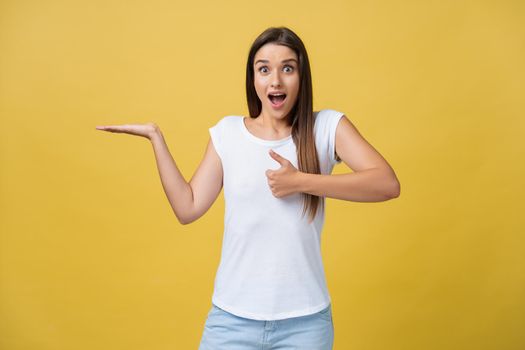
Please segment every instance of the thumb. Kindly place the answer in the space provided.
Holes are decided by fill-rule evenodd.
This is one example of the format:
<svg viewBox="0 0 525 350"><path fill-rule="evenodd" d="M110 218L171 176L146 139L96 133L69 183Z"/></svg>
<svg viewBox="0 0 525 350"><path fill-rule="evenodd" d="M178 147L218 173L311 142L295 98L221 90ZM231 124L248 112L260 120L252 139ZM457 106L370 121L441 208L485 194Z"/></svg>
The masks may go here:
<svg viewBox="0 0 525 350"><path fill-rule="evenodd" d="M285 162L288 160L286 159L274 151L270 149L269 153L271 157L281 164L281 165L285 165Z"/></svg>

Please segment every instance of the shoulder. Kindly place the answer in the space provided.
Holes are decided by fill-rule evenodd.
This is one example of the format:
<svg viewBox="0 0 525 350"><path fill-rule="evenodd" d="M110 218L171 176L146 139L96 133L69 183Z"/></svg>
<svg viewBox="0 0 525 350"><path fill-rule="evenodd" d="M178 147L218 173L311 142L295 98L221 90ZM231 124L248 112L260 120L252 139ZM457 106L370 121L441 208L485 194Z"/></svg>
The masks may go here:
<svg viewBox="0 0 525 350"><path fill-rule="evenodd" d="M217 123L228 123L237 122L243 118L242 116L232 115L228 115L220 118Z"/></svg>
<svg viewBox="0 0 525 350"><path fill-rule="evenodd" d="M315 129L335 129L337 126L340 120L344 115L344 113L334 109L322 109L319 111L314 111Z"/></svg>
<svg viewBox="0 0 525 350"><path fill-rule="evenodd" d="M335 151L336 137L337 130L344 113L334 109L323 109L317 112L314 111L315 119L314 126L316 141L316 145L328 158L331 164L334 165L342 160L338 157Z"/></svg>
<svg viewBox="0 0 525 350"><path fill-rule="evenodd" d="M327 119L334 119L339 118L344 115L344 113L340 111L333 109L322 109L318 111L314 111L314 118L317 119L317 118L326 120Z"/></svg>
<svg viewBox="0 0 525 350"><path fill-rule="evenodd" d="M228 116L224 116L217 121L214 125L214 127L223 128L231 125L240 123L242 120L243 116L231 115L226 115Z"/></svg>

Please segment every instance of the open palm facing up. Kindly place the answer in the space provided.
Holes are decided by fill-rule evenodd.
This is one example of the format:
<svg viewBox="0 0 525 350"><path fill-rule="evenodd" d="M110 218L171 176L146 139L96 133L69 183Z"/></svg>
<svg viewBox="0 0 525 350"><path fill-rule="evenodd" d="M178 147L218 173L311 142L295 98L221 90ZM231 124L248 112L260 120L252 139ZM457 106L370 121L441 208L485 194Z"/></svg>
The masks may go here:
<svg viewBox="0 0 525 350"><path fill-rule="evenodd" d="M96 129L116 133L125 133L133 135L140 136L150 139L158 130L158 126L154 123L150 123L140 124L134 124L112 125L96 126Z"/></svg>

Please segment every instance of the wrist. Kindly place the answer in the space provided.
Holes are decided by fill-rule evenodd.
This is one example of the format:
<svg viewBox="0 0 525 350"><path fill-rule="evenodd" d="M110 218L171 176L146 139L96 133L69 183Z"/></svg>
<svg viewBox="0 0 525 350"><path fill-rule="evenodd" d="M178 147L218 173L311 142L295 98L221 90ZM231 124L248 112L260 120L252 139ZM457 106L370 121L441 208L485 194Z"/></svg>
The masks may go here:
<svg viewBox="0 0 525 350"><path fill-rule="evenodd" d="M297 186L298 192L305 193L307 193L309 180L311 174L304 172L298 171L297 178Z"/></svg>
<svg viewBox="0 0 525 350"><path fill-rule="evenodd" d="M148 137L152 142L158 139L162 138L162 133L160 129L157 125L153 125L153 130L149 133Z"/></svg>

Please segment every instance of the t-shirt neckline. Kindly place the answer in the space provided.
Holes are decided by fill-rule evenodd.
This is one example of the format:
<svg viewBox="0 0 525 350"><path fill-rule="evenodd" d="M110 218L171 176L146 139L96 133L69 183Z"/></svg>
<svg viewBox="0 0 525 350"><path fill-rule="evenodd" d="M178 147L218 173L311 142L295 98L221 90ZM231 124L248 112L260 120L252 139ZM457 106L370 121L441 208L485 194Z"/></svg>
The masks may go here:
<svg viewBox="0 0 525 350"><path fill-rule="evenodd" d="M292 136L291 134L288 136L284 138L276 140L268 140L260 138L252 134L247 128L244 121L247 117L241 116L239 119L241 124L241 128L243 132L248 138L257 143L268 146L276 146L284 144L292 140Z"/></svg>

